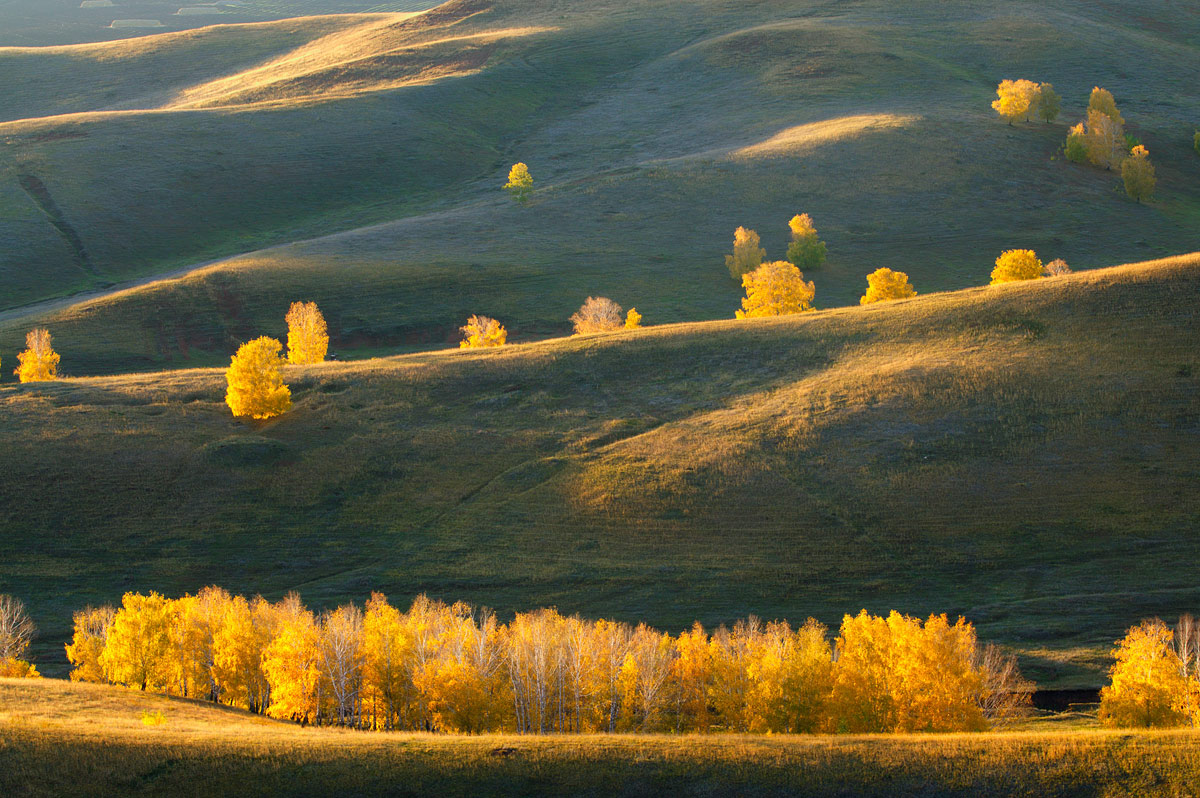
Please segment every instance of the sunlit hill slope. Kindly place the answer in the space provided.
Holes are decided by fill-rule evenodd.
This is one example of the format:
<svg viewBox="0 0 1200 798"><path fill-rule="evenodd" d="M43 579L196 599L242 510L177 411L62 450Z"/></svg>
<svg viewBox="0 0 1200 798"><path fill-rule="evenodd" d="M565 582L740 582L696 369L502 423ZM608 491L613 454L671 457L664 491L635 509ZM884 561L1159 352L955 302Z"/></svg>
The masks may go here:
<svg viewBox="0 0 1200 798"><path fill-rule="evenodd" d="M328 15L65 47L0 49L0 282L0 351L14 351L30 324L49 324L63 347L65 371L78 375L221 363L245 337L277 324L289 302L303 298L322 305L341 355L443 345L470 312L501 317L519 341L559 333L584 296L606 294L659 323L730 317L740 291L721 266L736 225L758 229L770 256L782 257L790 216L812 213L831 255L815 278L820 307L853 304L864 288L863 276L881 265L903 269L922 292L980 285L999 251L1020 245L1081 269L1192 251L1200 215L1200 160L1191 149L1200 67L1200 15L1187 4L1156 0L1138 9L1072 0L944 3L826 2L455 0L424 14ZM1154 201L1141 206L1126 197L1115 174L1063 161L1059 147L1094 84L1109 88L1157 164L1159 183ZM989 108L997 81L1008 76L1051 81L1066 99L1058 122L1007 126ZM209 269L90 302L14 315L11 308L173 271L209 258L249 253ZM530 207L517 207L499 189L510 164L527 161L539 186Z"/></svg>
<svg viewBox="0 0 1200 798"><path fill-rule="evenodd" d="M913 300L757 321L699 323L557 340L477 354L456 351L288 369L295 410L261 426L233 420L223 402L224 376L216 369L0 385L0 432L6 444L6 477L0 484L0 589L26 598L42 630L38 666L54 673L73 609L135 589L182 593L216 581L233 591L276 596L295 588L317 607L383 590L401 604L420 591L511 611L544 605L670 627L727 622L747 614L836 622L845 610L959 611L978 623L982 636L1020 647L1025 669L1045 684L1099 685L1108 644L1143 614L1171 616L1200 605L1200 591L1186 566L1199 552L1200 399L1195 298L1200 287L1200 257L1191 256L1014 285L921 296Z"/></svg>

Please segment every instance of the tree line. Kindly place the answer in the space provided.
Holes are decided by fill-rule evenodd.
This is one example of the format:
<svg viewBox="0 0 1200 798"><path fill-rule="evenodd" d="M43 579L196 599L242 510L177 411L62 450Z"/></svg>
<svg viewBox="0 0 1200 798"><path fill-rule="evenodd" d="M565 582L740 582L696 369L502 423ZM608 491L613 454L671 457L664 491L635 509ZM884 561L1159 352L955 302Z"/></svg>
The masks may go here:
<svg viewBox="0 0 1200 798"><path fill-rule="evenodd" d="M972 624L935 614L924 620L893 612L885 617L862 612L844 617L836 636L813 618L799 626L750 618L710 632L698 624L676 636L647 626L562 615L552 608L519 613L505 625L491 611L419 597L403 612L377 592L361 607L350 604L316 614L294 593L277 602L231 595L217 586L180 598L126 593L119 607L85 608L74 615L74 637L66 649L74 680L109 683L217 702L296 722L386 730L544 733L709 731L854 733L982 730L1021 715L1034 686L1020 677L1013 658L978 642Z"/></svg>

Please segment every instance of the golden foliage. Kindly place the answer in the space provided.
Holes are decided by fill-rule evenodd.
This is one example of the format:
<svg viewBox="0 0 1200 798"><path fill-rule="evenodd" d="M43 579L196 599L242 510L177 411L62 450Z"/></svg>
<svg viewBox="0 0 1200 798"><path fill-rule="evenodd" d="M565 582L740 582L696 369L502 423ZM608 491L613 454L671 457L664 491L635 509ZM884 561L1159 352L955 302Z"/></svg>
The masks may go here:
<svg viewBox="0 0 1200 798"><path fill-rule="evenodd" d="M508 181L503 187L518 203L525 204L531 196L533 188L533 179L526 164L522 162L518 162L511 167L508 177Z"/></svg>
<svg viewBox="0 0 1200 798"><path fill-rule="evenodd" d="M907 273L881 268L868 275L868 288L864 296L860 298L860 304L870 304L876 302L910 298L916 295L917 291L911 286Z"/></svg>
<svg viewBox="0 0 1200 798"><path fill-rule="evenodd" d="M1153 195L1156 184L1155 169L1148 156L1148 151L1144 146L1138 145L1131 150L1130 157L1123 161L1121 169L1125 189L1128 195L1139 203Z"/></svg>
<svg viewBox="0 0 1200 798"><path fill-rule="evenodd" d="M1089 112L1096 111L1108 117L1118 126L1123 126L1125 122L1117 108L1113 95L1108 91L1099 87L1094 87L1089 98L1088 108Z"/></svg>
<svg viewBox="0 0 1200 798"><path fill-rule="evenodd" d="M74 633L72 642L65 646L67 658L73 667L69 677L73 681L104 683L111 681L106 669L101 663L101 658L116 611L110 604L98 608L88 607L74 613Z"/></svg>
<svg viewBox="0 0 1200 798"><path fill-rule="evenodd" d="M41 678L41 675L32 663L11 657L6 658L0 658L0 678Z"/></svg>
<svg viewBox="0 0 1200 798"><path fill-rule="evenodd" d="M998 98L992 104L993 109L1011 124L1015 122L1028 120L1030 116L1037 108L1039 93L1039 85L1031 81L1023 79L1015 80L1005 79L999 84L996 91Z"/></svg>
<svg viewBox="0 0 1200 798"><path fill-rule="evenodd" d="M744 274L751 272L758 268L766 254L765 249L760 248L760 237L755 231L739 226L735 232L733 248L733 253L725 256L725 262L731 276L736 280L740 280Z"/></svg>
<svg viewBox="0 0 1200 798"><path fill-rule="evenodd" d="M1060 258L1046 263L1043 267L1043 275L1047 277L1052 277L1063 276L1071 273L1071 270L1066 261Z"/></svg>
<svg viewBox="0 0 1200 798"><path fill-rule="evenodd" d="M283 383L281 370L285 363L280 354L283 345L277 340L264 336L242 345L232 359L226 374L228 387L226 401L234 416L248 416L255 419L264 419L279 415L291 409L290 389Z"/></svg>
<svg viewBox="0 0 1200 798"><path fill-rule="evenodd" d="M1182 661L1172 646L1173 633L1161 620L1143 621L1129 630L1113 652L1116 661L1110 671L1111 683L1101 690L1100 720L1104 725L1112 727L1146 727L1179 726L1191 721L1186 710L1192 693L1200 689L1200 684L1185 677Z"/></svg>
<svg viewBox="0 0 1200 798"><path fill-rule="evenodd" d="M1064 147L1064 153L1067 159L1073 162L1082 163L1088 159L1087 136L1084 123L1082 122L1070 128Z"/></svg>
<svg viewBox="0 0 1200 798"><path fill-rule="evenodd" d="M589 297L577 312L570 317L576 334L582 334L615 330L621 328L624 324L621 306L610 299L603 297Z"/></svg>
<svg viewBox="0 0 1200 798"><path fill-rule="evenodd" d="M50 332L42 327L30 331L26 337L26 349L18 354L19 366L14 372L22 383L27 382L49 381L57 378L57 368L61 356L53 350Z"/></svg>
<svg viewBox="0 0 1200 798"><path fill-rule="evenodd" d="M1042 276L1042 263L1032 250L1009 250L1004 252L996 259L995 266L991 274L991 285L995 285L1009 282L1036 279Z"/></svg>
<svg viewBox="0 0 1200 798"><path fill-rule="evenodd" d="M293 302L284 318L288 324L287 355L288 362L295 364L312 364L324 362L328 350L329 340L326 321L315 303Z"/></svg>
<svg viewBox="0 0 1200 798"><path fill-rule="evenodd" d="M625 322L624 326L628 329L636 329L642 327L641 323L643 316L634 308L630 308L626 316Z"/></svg>
<svg viewBox="0 0 1200 798"><path fill-rule="evenodd" d="M755 270L743 276L743 286L747 294L742 301L742 309L735 313L737 319L764 317L791 314L812 310L812 302L815 296L815 285L811 282L805 282L799 268L786 261L765 262Z"/></svg>
<svg viewBox="0 0 1200 798"><path fill-rule="evenodd" d="M789 222L789 227L792 237L786 254L787 260L802 270L819 268L824 262L826 258L826 244L819 239L816 229L810 216L806 213L794 216Z"/></svg>
<svg viewBox="0 0 1200 798"><path fill-rule="evenodd" d="M1118 121L1098 110L1092 109L1088 111L1084 143L1088 159L1093 165L1110 169L1117 165L1126 157L1123 128Z"/></svg>
<svg viewBox="0 0 1200 798"><path fill-rule="evenodd" d="M486 316L471 315L468 320L466 325L460 328L465 338L460 342L460 348L477 348L503 346L507 340L507 329L494 319Z"/></svg>
<svg viewBox="0 0 1200 798"><path fill-rule="evenodd" d="M170 634L173 617L172 602L152 591L148 596L132 593L125 594L109 628L104 648L99 658L100 669L114 682L146 690L164 691L173 688L178 682L178 666L172 655L173 650Z"/></svg>

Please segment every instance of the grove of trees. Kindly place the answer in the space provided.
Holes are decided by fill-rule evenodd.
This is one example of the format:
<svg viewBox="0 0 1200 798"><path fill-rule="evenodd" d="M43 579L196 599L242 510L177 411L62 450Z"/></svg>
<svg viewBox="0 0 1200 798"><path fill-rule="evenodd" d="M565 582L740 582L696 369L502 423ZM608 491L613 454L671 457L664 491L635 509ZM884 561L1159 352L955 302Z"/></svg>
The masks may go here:
<svg viewBox="0 0 1200 798"><path fill-rule="evenodd" d="M1110 671L1110 684L1102 690L1099 717L1102 723L1111 727L1147 727L1200 726L1200 621L1186 614L1173 630L1159 619L1147 620L1131 628L1113 652L1115 662Z"/></svg>
<svg viewBox="0 0 1200 798"><path fill-rule="evenodd" d="M512 731L524 733L653 731L866 732L980 730L1020 715L1033 687L1021 678L1012 658L978 642L972 624L935 614L924 620L899 614L845 616L836 636L812 618L796 629L784 621L765 623L753 618L709 632L698 624L676 636L645 626L564 616L551 608L518 614L504 625L489 611L419 597L403 612L375 592L363 608L350 604L315 614L294 593L276 603L234 596L215 586L179 599L127 593L119 608L86 609L75 615L75 637L67 649L74 680L97 681L220 702L280 718L372 729L411 729L456 732Z"/></svg>

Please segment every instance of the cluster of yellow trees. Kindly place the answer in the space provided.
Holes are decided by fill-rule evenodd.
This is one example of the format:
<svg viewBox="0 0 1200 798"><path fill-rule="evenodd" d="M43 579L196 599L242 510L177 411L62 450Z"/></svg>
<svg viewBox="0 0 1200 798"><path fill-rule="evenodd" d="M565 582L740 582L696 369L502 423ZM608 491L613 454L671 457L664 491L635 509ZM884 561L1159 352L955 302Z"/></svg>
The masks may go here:
<svg viewBox="0 0 1200 798"><path fill-rule="evenodd" d="M996 260L991 276L991 285L1035 279L1043 277L1054 277L1068 274L1072 271L1064 260L1059 258L1044 265L1033 250L1015 249L1003 252Z"/></svg>
<svg viewBox="0 0 1200 798"><path fill-rule="evenodd" d="M227 385L226 402L234 416L246 416L256 419L265 419L287 412L291 407L290 388L283 382L282 369L288 363L300 365L324 362L328 347L329 337L325 320L315 303L294 302L285 317L288 326L288 344L286 360L280 353L284 345L276 339L263 336L241 345L226 372Z"/></svg>
<svg viewBox="0 0 1200 798"><path fill-rule="evenodd" d="M1106 725L1114 727L1168 727L1185 726L1200 727L1200 620L1185 614L1173 630L1159 619L1147 620L1130 629L1113 652L1115 662L1110 671L1110 684L1101 691L1100 720Z"/></svg>
<svg viewBox="0 0 1200 798"><path fill-rule="evenodd" d="M979 646L972 624L937 614L924 621L898 614L846 616L833 642L824 626L811 619L797 629L784 622L743 621L710 634L699 625L676 636L641 625L567 617L550 608L521 614L502 625L491 612L419 598L403 613L376 592L362 609L352 604L318 614L308 610L294 593L277 603L239 597L212 586L179 599L128 593L119 608L88 608L75 614L73 641L67 647L73 679L111 683L222 702L280 718L374 729L415 729L454 732L515 731L520 733L626 731L878 732L976 730L1019 714L1033 688L995 648Z"/></svg>
<svg viewBox="0 0 1200 798"><path fill-rule="evenodd" d="M992 104L992 108L1011 125L1018 121L1027 121L1035 115L1040 117L1047 123L1052 122L1059 114L1061 107L1061 98L1050 83L1037 83L1024 79L1017 80L1004 80L997 86L997 98Z"/></svg>

